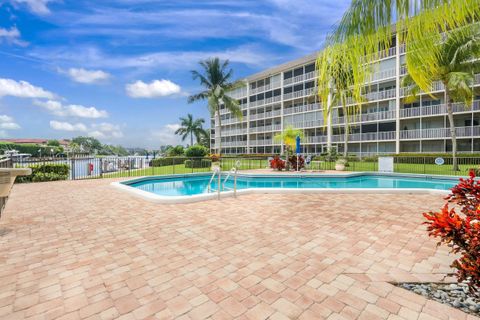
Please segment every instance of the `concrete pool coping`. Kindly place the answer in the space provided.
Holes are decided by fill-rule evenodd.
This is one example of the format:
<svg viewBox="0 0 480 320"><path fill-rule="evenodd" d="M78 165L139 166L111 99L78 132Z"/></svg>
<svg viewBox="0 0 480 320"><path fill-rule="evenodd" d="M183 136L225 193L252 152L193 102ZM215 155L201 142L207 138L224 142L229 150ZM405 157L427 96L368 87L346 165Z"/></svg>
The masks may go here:
<svg viewBox="0 0 480 320"><path fill-rule="evenodd" d="M159 176L148 176L122 181L112 182L111 185L118 189L136 196L153 202L170 204L179 203L190 203L194 202L232 197L236 195L255 194L310 194L314 193L331 194L429 194L448 195L451 191L445 190L422 188L321 188L250 188L237 190L236 193L232 190L219 192L193 195L175 196L164 196L141 190L130 186L129 184L149 180L165 180L175 178L198 176L211 176L211 172L202 172L200 173L167 175ZM312 177L335 178L345 178L362 176L367 175L372 176L390 176L416 178L438 179L447 180L457 180L462 177L437 175L415 174L372 172L352 172L339 174L303 173L289 174L288 177L295 177L308 178ZM264 176L273 177L287 177L287 175L279 174L250 173L238 173L238 176L247 177L260 177Z"/></svg>

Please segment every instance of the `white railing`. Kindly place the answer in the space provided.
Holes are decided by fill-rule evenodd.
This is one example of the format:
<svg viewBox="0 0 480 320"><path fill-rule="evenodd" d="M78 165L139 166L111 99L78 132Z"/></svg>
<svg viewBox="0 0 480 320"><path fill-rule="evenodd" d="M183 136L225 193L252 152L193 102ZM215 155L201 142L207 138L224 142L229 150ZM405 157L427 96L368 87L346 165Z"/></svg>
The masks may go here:
<svg viewBox="0 0 480 320"><path fill-rule="evenodd" d="M402 118L423 116L438 115L443 115L447 114L447 108L445 104L440 104L436 105L426 106L404 109L400 109L400 115ZM452 108L454 113L467 112L480 110L480 100L474 100L471 106L468 106L463 103L453 103Z"/></svg>
<svg viewBox="0 0 480 320"><path fill-rule="evenodd" d="M396 115L395 116L395 111L383 111L385 112L365 113L353 115L349 117L349 123L364 122L381 120L394 119ZM344 116L340 117L333 117L332 120L332 124L343 124L345 120Z"/></svg>
<svg viewBox="0 0 480 320"><path fill-rule="evenodd" d="M450 128L432 128L428 129L400 130L400 139L429 139L450 138ZM456 127L455 132L457 137L469 137L478 136L480 133L480 126L475 126L473 127Z"/></svg>
<svg viewBox="0 0 480 320"><path fill-rule="evenodd" d="M305 143L322 143L327 142L327 136L323 135L321 136L316 136L306 137L305 139Z"/></svg>
<svg viewBox="0 0 480 320"><path fill-rule="evenodd" d="M258 140L250 140L250 146L262 146L271 145L273 144L273 140L271 139L267 139L261 140L262 139Z"/></svg>
<svg viewBox="0 0 480 320"><path fill-rule="evenodd" d="M394 68L390 68L392 69L381 70L374 73L370 76L370 82L378 81L381 80L394 77L396 76L396 69Z"/></svg>

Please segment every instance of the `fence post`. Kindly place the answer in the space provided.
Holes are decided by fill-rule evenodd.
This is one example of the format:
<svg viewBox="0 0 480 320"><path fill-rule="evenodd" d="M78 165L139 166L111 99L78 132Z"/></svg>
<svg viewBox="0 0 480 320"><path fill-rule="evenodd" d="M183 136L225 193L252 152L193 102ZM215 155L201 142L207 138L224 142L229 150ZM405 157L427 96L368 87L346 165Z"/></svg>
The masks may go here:
<svg viewBox="0 0 480 320"><path fill-rule="evenodd" d="M426 174L426 157L423 157L423 174Z"/></svg>
<svg viewBox="0 0 480 320"><path fill-rule="evenodd" d="M103 158L99 158L99 162L100 168L99 167L100 173L100 177L103 178Z"/></svg>
<svg viewBox="0 0 480 320"><path fill-rule="evenodd" d="M75 159L73 158L72 157L71 162L72 176L72 180L76 180L75 171Z"/></svg>

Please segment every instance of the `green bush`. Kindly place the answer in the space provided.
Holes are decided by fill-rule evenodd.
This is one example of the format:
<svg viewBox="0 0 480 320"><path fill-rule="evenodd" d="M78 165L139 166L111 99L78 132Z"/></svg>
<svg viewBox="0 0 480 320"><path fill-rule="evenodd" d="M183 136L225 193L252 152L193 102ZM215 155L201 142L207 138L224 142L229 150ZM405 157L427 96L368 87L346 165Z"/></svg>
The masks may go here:
<svg viewBox="0 0 480 320"><path fill-rule="evenodd" d="M168 148L166 151L166 155L169 157L181 156L184 155L184 147L181 145L176 145L178 146Z"/></svg>
<svg viewBox="0 0 480 320"><path fill-rule="evenodd" d="M194 159L192 160L186 160L185 163L185 168L207 168L211 167L212 164L212 160L208 159Z"/></svg>
<svg viewBox="0 0 480 320"><path fill-rule="evenodd" d="M188 147L184 152L186 157L203 157L207 155L208 153L208 149L203 146L199 145L195 145Z"/></svg>
<svg viewBox="0 0 480 320"><path fill-rule="evenodd" d="M170 166L175 164L175 165L184 163L187 158L183 157L170 157L166 158L157 158L152 160L151 159L150 166L155 167Z"/></svg>
<svg viewBox="0 0 480 320"><path fill-rule="evenodd" d="M70 166L67 164L58 164L53 163L47 164L33 165L28 167L32 169L32 174L29 176L23 176L17 178L16 182L20 183L31 182L58 181L56 180L67 180L69 176L69 172Z"/></svg>

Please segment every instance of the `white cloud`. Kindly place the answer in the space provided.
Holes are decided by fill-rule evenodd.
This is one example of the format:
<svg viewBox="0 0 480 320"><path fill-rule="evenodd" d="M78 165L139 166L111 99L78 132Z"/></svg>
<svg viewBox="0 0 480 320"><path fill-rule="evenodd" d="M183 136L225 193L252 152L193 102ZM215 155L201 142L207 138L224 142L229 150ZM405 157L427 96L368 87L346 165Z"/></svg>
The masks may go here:
<svg viewBox="0 0 480 320"><path fill-rule="evenodd" d="M63 131L78 132L85 132L88 130L86 126L82 123L79 123L73 124L69 122L62 122L54 120L50 121L50 127L55 130Z"/></svg>
<svg viewBox="0 0 480 320"><path fill-rule="evenodd" d="M149 83L146 83L140 80L130 84L126 84L126 91L129 96L135 98L149 98L162 97L177 94L181 92L180 86L174 83L169 80L161 79L163 80L155 80Z"/></svg>
<svg viewBox="0 0 480 320"><path fill-rule="evenodd" d="M35 86L25 81L17 81L9 79L0 78L0 97L7 96L12 96L22 98L41 98L52 99L56 96L54 94L40 87Z"/></svg>
<svg viewBox="0 0 480 320"><path fill-rule="evenodd" d="M16 26L15 26L8 29L4 28L0 28L0 42L4 40L4 41L8 43L12 43L21 46L25 46L29 44L21 39L21 36L19 31Z"/></svg>
<svg viewBox="0 0 480 320"><path fill-rule="evenodd" d="M66 73L73 81L81 83L90 84L103 82L109 79L111 75L108 73L101 70L89 70L81 68L71 68L66 71L61 71L62 73Z"/></svg>
<svg viewBox="0 0 480 320"><path fill-rule="evenodd" d="M50 12L49 8L48 7L48 3L56 1L57 0L11 0L12 3L20 4L24 4L28 6L29 10L36 14L43 15L49 14Z"/></svg>
<svg viewBox="0 0 480 320"><path fill-rule="evenodd" d="M36 105L44 108L54 115L65 117L74 117L95 119L108 117L107 111L103 110L99 110L94 107L87 107L80 105L76 105L72 104L68 105L63 105L60 101L51 100L43 101L35 100L34 103Z"/></svg>
<svg viewBox="0 0 480 320"><path fill-rule="evenodd" d="M9 116L5 115L0 115L0 129L5 130L16 130L22 128L16 123L15 123L13 118Z"/></svg>
<svg viewBox="0 0 480 320"><path fill-rule="evenodd" d="M181 126L178 124L167 124L159 129L153 130L150 131L149 138L156 146L163 145L176 145L183 144L180 136L175 134L175 131Z"/></svg>
<svg viewBox="0 0 480 320"><path fill-rule="evenodd" d="M105 122L97 124L92 124L88 126L82 123L78 123L64 122L52 120L50 122L50 126L52 129L60 131L77 132L85 133L86 135L94 137L98 139L106 139L106 140L122 138L123 137L123 133L119 125L115 125L110 123Z"/></svg>

